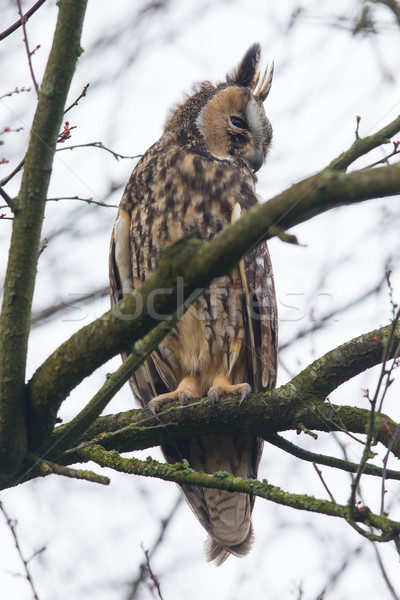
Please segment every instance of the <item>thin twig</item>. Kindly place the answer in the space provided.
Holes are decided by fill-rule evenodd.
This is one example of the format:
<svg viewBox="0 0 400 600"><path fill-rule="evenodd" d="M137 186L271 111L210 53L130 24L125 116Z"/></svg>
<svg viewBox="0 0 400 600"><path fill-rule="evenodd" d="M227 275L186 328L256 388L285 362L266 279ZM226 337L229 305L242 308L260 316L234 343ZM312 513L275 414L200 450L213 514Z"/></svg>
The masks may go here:
<svg viewBox="0 0 400 600"><path fill-rule="evenodd" d="M350 561L354 558L361 552L362 548L361 546L357 546L349 555L345 556L339 568L333 573L331 575L327 583L319 594L316 598L316 600L322 600L326 598L326 594L333 589L337 582L339 578L345 571L350 565Z"/></svg>
<svg viewBox="0 0 400 600"><path fill-rule="evenodd" d="M38 252L38 257L40 257L44 250L47 248L48 244L48 239L45 237L44 237L40 244Z"/></svg>
<svg viewBox="0 0 400 600"><path fill-rule="evenodd" d="M351 308L352 308L367 299L371 296L381 291L383 284L387 278L383 277L378 283L371 288L334 311L331 311L325 314L310 326L300 330L291 339L279 345L279 352L289 347L292 347L293 343L312 333L321 329L325 326L326 321L335 317Z"/></svg>
<svg viewBox="0 0 400 600"><path fill-rule="evenodd" d="M28 564L29 560L25 559L19 541L16 531L16 522L14 519L10 518L4 507L4 505L0 500L0 509L4 516L7 524L9 528L14 539L15 545L19 556L22 563L24 567L25 574L24 576L30 585L33 595L34 600L39 600L39 596L38 596Z"/></svg>
<svg viewBox="0 0 400 600"><path fill-rule="evenodd" d="M96 201L92 199L94 198L83 198L76 196L70 196L68 197L61 197L49 198L48 197L47 202L51 201L56 202L63 200L75 200L84 202L88 204L94 204L102 207L117 208L118 208L118 205L107 204L107 203L100 201Z"/></svg>
<svg viewBox="0 0 400 600"><path fill-rule="evenodd" d="M73 103L64 111L64 115L75 106L77 106L81 98L85 97L87 92L88 86L89 88L90 83L89 83L85 85L81 93Z"/></svg>
<svg viewBox="0 0 400 600"><path fill-rule="evenodd" d="M378 165L383 164L388 164L388 160L394 156L400 154L400 149L396 149L398 148L398 142L395 142L395 150L394 150L389 154L385 156L381 159L374 162L363 168L366 169L370 169Z"/></svg>
<svg viewBox="0 0 400 600"><path fill-rule="evenodd" d="M75 297L73 303L74 304L62 301L58 303L48 307L40 311L33 313L31 319L31 325L34 326L41 321L49 318L55 314L61 311L71 307L76 308L76 305L82 303L95 300L98 297L103 297L109 294L109 287L104 287L85 294Z"/></svg>
<svg viewBox="0 0 400 600"><path fill-rule="evenodd" d="M167 529L183 500L183 496L179 494L175 503L170 512L165 519L162 519L160 523L161 527L157 538L148 554L149 554L149 558L152 558L161 544L163 540L165 533ZM135 600L137 593L138 589L143 581L143 576L146 565L146 563L142 562L139 567L139 573L136 579L132 582L131 586L132 586L128 596L126 600Z"/></svg>
<svg viewBox="0 0 400 600"><path fill-rule="evenodd" d="M157 577L154 573L151 567L150 562L149 551L144 549L143 545L142 544L142 548L146 558L146 570L152 582L149 586L151 590L155 588L157 589L159 600L163 600L163 596L162 596L159 582Z"/></svg>
<svg viewBox="0 0 400 600"><path fill-rule="evenodd" d="M127 156L119 154L108 148L103 145L102 142L93 142L91 143L79 144L70 146L66 146L57 148L56 152L67 150L72 150L76 148L91 147L98 148L106 151L112 154L116 160L123 159L136 159L141 157L143 155Z"/></svg>
<svg viewBox="0 0 400 600"><path fill-rule="evenodd" d="M9 208L14 212L15 208L15 204L13 200L1 186L0 187L0 195L6 202Z"/></svg>
<svg viewBox="0 0 400 600"><path fill-rule="evenodd" d="M356 473L358 468L358 464L350 461L331 456L315 453L304 449L291 442L278 434L271 434L268 438L268 442L281 449L302 460L342 470L351 473ZM378 477L383 477L384 469L372 464L367 464L364 472L366 474ZM385 479L400 480L400 471L391 470L387 469L385 473Z"/></svg>
<svg viewBox="0 0 400 600"><path fill-rule="evenodd" d="M388 446L387 452L383 460L383 466L384 464L382 476L381 499L381 509L380 514L385 515L384 506L384 499L386 491L385 488L385 481L387 478L387 465L389 457L391 451L395 441L400 433L400 423L394 432L392 437Z"/></svg>
<svg viewBox="0 0 400 600"><path fill-rule="evenodd" d="M336 503L335 499L333 495L330 491L323 477L321 470L317 467L316 463L313 463L313 466L319 477L332 502L335 503Z"/></svg>
<svg viewBox="0 0 400 600"><path fill-rule="evenodd" d="M39 93L39 87L37 82L35 76L32 63L32 56L33 52L30 51L28 38L26 28L26 19L22 12L21 1L17 0L18 11L20 15L20 19L23 31L23 37L26 50L31 77L38 97Z"/></svg>
<svg viewBox="0 0 400 600"><path fill-rule="evenodd" d="M0 181L0 186L3 186L7 184L23 167L25 162L25 158L24 157L21 161L10 174Z"/></svg>
<svg viewBox="0 0 400 600"><path fill-rule="evenodd" d="M370 410L366 441L359 467L351 485L351 492L349 500L349 506L352 513L354 513L355 507L356 495L360 480L369 459L373 458L374 454L371 450L371 446L374 440L376 434L374 430L376 407L382 384L385 377L387 378L381 401L379 407L379 412L381 412L382 404L384 396L390 384L390 375L393 367L388 371L386 368L386 363L391 352L397 324L400 317L400 309L392 323L389 335L383 350L381 369L373 400L370 399ZM366 391L366 397L369 397L368 391ZM399 350L399 345L396 350L396 354Z"/></svg>
<svg viewBox="0 0 400 600"><path fill-rule="evenodd" d="M388 589L393 599L394 600L399 600L399 597L396 592L388 576L382 561L379 550L376 543L373 543L373 547L375 551L377 559L378 564L382 575Z"/></svg>
<svg viewBox="0 0 400 600"><path fill-rule="evenodd" d="M61 475L70 478L89 481L90 482L98 483L104 485L110 485L110 480L108 477L100 475L89 470L76 469L57 464L51 461L42 459L37 459L33 465L36 466L41 470L44 475L55 474Z"/></svg>
<svg viewBox="0 0 400 600"><path fill-rule="evenodd" d="M23 26L34 13L39 9L41 5L43 5L46 0L38 0L22 17L7 29L0 33L0 42L7 37L15 31L21 26Z"/></svg>
<svg viewBox="0 0 400 600"><path fill-rule="evenodd" d="M16 87L13 91L12 91L1 96L0 95L0 100L5 99L3 98L9 97L15 94L18 94L22 92L27 92L31 91L31 88L25 88L24 86L21 88Z"/></svg>

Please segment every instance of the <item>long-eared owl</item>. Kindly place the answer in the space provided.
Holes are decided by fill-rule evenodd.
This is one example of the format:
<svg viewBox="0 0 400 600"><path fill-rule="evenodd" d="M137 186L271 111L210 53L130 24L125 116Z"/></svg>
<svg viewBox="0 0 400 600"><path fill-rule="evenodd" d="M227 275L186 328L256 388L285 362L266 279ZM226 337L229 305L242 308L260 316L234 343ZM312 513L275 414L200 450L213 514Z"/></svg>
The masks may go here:
<svg viewBox="0 0 400 600"><path fill-rule="evenodd" d="M255 191L256 173L264 162L272 137L272 129L263 108L272 80L272 68L259 77L260 45L254 44L248 50L237 68L220 83L203 82L170 114L161 137L141 158L129 179L121 201L111 243L110 274L112 303L116 302L139 286L157 267L163 246L196 231L207 241L258 201ZM277 362L277 330L276 303L272 269L267 246L264 241L253 249L229 275L216 281L192 306L146 362L130 379L133 392L142 405L157 413L167 400L209 397L215 404L223 394L238 395L238 403L243 401L251 389L255 392L270 390L275 386ZM249 552L253 538L251 516L255 498L244 494L184 485L181 490L190 506L210 536L207 543L207 557L220 565L230 554L241 556ZM195 470L211 473L225 471L244 478L256 477L264 443L258 438L234 434L193 437L162 447L167 461L172 464L186 459Z"/></svg>

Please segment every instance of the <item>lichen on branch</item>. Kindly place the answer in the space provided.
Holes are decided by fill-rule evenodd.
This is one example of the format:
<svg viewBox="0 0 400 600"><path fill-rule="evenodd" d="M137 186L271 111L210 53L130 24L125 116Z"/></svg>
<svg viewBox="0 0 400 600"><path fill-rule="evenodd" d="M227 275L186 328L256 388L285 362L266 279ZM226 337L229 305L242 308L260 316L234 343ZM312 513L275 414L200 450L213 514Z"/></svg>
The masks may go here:
<svg viewBox="0 0 400 600"><path fill-rule="evenodd" d="M368 507L362 506L355 509L352 516L348 506L302 494L288 493L276 486L270 484L265 480L245 479L222 472L211 474L195 471L185 463L171 464L162 464L148 457L145 461L134 458L123 458L115 451L107 451L100 445L93 445L79 451L84 460L91 460L103 467L108 467L116 471L156 478L177 483L181 485L194 485L204 487L248 494L266 499L278 504L305 511L317 513L344 519L352 525L359 523L380 531L381 535L373 534L366 530L357 530L366 537L380 542L395 541L398 548L400 533L400 523L392 520L385 516L373 514Z"/></svg>

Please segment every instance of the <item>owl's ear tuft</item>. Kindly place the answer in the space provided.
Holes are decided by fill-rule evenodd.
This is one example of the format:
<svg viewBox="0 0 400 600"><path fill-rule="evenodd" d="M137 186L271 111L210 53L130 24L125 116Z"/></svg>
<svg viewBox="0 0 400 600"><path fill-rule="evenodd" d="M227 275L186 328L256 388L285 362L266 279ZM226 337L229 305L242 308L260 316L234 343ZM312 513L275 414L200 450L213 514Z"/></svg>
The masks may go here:
<svg viewBox="0 0 400 600"><path fill-rule="evenodd" d="M260 43L255 43L248 49L238 67L229 74L227 74L226 80L229 84L242 86L250 88L253 91L259 81L259 70L258 66L260 61L261 51Z"/></svg>

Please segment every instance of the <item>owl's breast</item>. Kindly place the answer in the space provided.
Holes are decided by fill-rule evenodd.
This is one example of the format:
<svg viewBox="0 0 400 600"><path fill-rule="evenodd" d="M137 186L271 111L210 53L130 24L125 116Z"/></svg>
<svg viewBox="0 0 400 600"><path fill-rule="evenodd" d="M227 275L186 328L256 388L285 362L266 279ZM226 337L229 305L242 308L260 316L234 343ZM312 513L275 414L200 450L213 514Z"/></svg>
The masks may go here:
<svg viewBox="0 0 400 600"><path fill-rule="evenodd" d="M257 202L254 179L249 171L236 163L234 159L220 160L193 150L190 146L184 147L173 145L167 148L158 148L156 144L143 158L137 166L127 186L122 205L131 215L131 250L134 266L134 277L142 282L157 266L161 249L166 245L194 232L199 232L203 239L210 240L222 229L231 222L231 216L234 207L238 202L244 211Z"/></svg>

